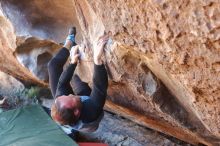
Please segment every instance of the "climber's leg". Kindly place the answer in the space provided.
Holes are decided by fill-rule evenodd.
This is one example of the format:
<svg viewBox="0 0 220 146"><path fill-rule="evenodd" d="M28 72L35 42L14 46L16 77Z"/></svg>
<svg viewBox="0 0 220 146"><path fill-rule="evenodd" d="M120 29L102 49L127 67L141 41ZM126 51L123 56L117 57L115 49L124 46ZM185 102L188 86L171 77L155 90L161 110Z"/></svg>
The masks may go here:
<svg viewBox="0 0 220 146"><path fill-rule="evenodd" d="M74 93L77 95L84 95L89 96L91 92L91 89L88 85L88 83L81 81L81 80L78 75L75 74L73 77L73 81L72 85Z"/></svg>
<svg viewBox="0 0 220 146"><path fill-rule="evenodd" d="M63 71L63 67L67 60L69 56L69 50L65 48L63 48L49 61L48 65L49 81L50 88L52 93L53 97L55 97L57 85L61 74Z"/></svg>
<svg viewBox="0 0 220 146"><path fill-rule="evenodd" d="M70 55L69 50L71 47L76 45L75 41L76 29L77 28L73 27L69 30L69 33L65 41L65 43L62 49L50 60L48 64L49 82L50 87L53 97L55 98L57 86L60 76L63 71L63 67L67 60L69 56Z"/></svg>

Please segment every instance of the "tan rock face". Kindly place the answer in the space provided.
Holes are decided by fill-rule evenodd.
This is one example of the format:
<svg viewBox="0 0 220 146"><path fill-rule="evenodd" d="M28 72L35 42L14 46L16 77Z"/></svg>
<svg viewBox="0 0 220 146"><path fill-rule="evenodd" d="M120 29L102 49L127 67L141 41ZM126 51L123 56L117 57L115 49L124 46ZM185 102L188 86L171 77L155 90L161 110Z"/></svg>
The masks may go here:
<svg viewBox="0 0 220 146"><path fill-rule="evenodd" d="M220 4L218 0L214 1L159 1L155 0L147 1L119 1L115 2L109 1L93 0L89 1L75 0L76 7L81 26L87 26L87 28L95 30L94 24L98 25L106 31L113 34L112 38L114 43L119 43L117 49L120 50L124 45L127 51L124 58L114 54L109 63L114 62L114 56L118 62L126 62L118 66L126 70L124 74L120 74L120 70L114 71L113 81L116 77L118 83L119 74L126 79L125 84L121 83L110 91L116 92L113 101L115 101L117 96L123 100L123 104L133 103L132 108L136 105L140 108L142 105L135 100L142 97L137 95L141 82L136 81L137 78L135 74L140 68L139 64L142 62L162 81L175 97L172 98L176 99L184 108L188 113L188 117L192 120L191 125L194 125L192 129L195 133L214 143L219 143L220 133L220 110L219 106L220 100L220 78L219 63L220 57L219 22L220 14L219 10ZM86 33L84 35L88 36L90 41L94 41L99 35L89 34L93 31L85 29ZM147 105L144 111L155 110L153 107L149 106L152 102L144 104ZM142 56L136 59L132 57L132 53L128 52L134 52ZM149 83L149 79L143 79L141 80ZM123 97L132 98L134 100L127 100ZM179 111L175 107L172 112ZM88 19L88 15L91 17L94 19ZM147 89L144 86L141 90ZM156 115L151 113L148 116ZM145 99L150 98L145 95ZM157 112L156 116L159 116L159 112ZM125 96L120 97L121 93ZM195 128L196 124L199 127ZM138 82L136 84L131 82ZM172 102L168 102L170 105Z"/></svg>
<svg viewBox="0 0 220 146"><path fill-rule="evenodd" d="M24 88L23 84L11 76L8 75L3 72L0 72L0 81L1 79L0 86L0 93L3 94L15 93L23 90Z"/></svg>
<svg viewBox="0 0 220 146"><path fill-rule="evenodd" d="M62 42L64 39L69 27L73 26L73 25L78 27L77 19L76 19L74 6L72 0L54 0L50 1L36 0L31 0L33 1L27 0L18 1L16 0L2 0L1 3L3 9L5 14L6 14L11 21L12 23L15 27L16 34L20 36L24 36L29 35L38 37L46 39L52 39L58 42ZM82 38L79 34L77 37L78 40Z"/></svg>
<svg viewBox="0 0 220 146"><path fill-rule="evenodd" d="M12 17L10 6L16 7L19 12L24 15L25 20L29 23L27 29L34 35L41 36L33 32L37 29L48 37L58 41L63 40L65 29L74 23L81 32L79 39L83 38L83 42L87 49L87 53L90 59L82 61L77 69L77 71L85 81L91 82L92 70L93 64L91 60L92 48L93 42L101 35L105 32L111 32L111 38L105 49L106 65L107 66L110 80L109 92L109 100L129 110L122 109L118 108L118 113L137 121L141 124L146 125L165 133L194 144L202 143L216 145L220 145L220 32L220 2L217 0L210 1L204 0L157 0L139 1L131 0L127 1L95 0L66 0L62 1L56 0L52 2L35 0L30 2L26 0L21 1L9 0L2 2L3 9L8 15L17 30L19 30L19 25L15 24L22 19ZM6 50L15 51L15 36L13 33L11 24L4 17L4 21L0 21L7 29L2 29L0 33L3 46L0 54L6 54ZM31 59L30 54L24 49L35 48L43 48L29 45L27 40L24 46L17 49L18 52L23 52L27 58ZM0 67L5 71L12 71L16 68L9 68L14 62L10 60L8 67ZM47 58L51 58L42 56L40 60L42 65L47 62ZM24 65L30 69L36 64L36 59L33 63ZM112 111L117 112L114 108L119 106L108 105ZM38 70L44 70L44 66ZM3 61L4 55L0 56ZM38 56L35 52L33 56ZM45 19L41 18L43 15Z"/></svg>
<svg viewBox="0 0 220 146"><path fill-rule="evenodd" d="M50 40L43 40L38 38L32 37L17 37L17 47L15 53L14 53L21 64L25 66L27 68L36 76L41 80L45 82L48 82L49 79L48 74L47 68L47 64L52 57L53 57L56 52L57 54L57 50L61 48L61 46Z"/></svg>
<svg viewBox="0 0 220 146"><path fill-rule="evenodd" d="M20 64L16 58L13 53L15 51L16 45L16 38L12 24L10 23L8 19L6 19L1 10L0 8L0 10L0 53L0 70L14 77L19 80L20 80L24 81L22 82L28 85L35 83L39 85L45 85L45 83L44 83L31 74L27 69Z"/></svg>

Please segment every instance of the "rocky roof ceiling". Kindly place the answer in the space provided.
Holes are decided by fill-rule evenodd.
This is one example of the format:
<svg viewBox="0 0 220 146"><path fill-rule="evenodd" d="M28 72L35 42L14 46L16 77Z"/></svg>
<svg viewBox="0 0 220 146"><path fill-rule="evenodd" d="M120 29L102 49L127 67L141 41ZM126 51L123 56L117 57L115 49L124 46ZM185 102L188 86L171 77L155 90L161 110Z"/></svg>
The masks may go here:
<svg viewBox="0 0 220 146"><path fill-rule="evenodd" d="M78 43L82 42L87 48L88 57L91 58L92 50L92 42L105 32L111 34L111 39L106 48L106 65L108 69L110 81L110 87L108 92L109 100L106 105L107 109L122 115L144 125L194 144L202 143L208 145L220 145L220 69L220 4L218 0L209 1L199 0L171 0L163 1L159 0L139 1L132 0L128 1L94 0L59 0L47 1L35 0L31 1L25 0L0 0L5 14L9 19L16 30L16 35L31 35L44 38L50 38L60 43L64 38L69 26L75 25L79 31L78 36ZM11 42L11 36L15 37L11 24L1 14L1 24L8 29L1 29L0 34L2 45L0 50L4 55L6 52L14 53L15 38ZM91 81L92 63L88 60L81 63L77 70L85 81ZM6 59L5 63L16 66L21 66L12 55L5 58L3 54L0 59ZM16 76L13 72L15 68L7 69L2 63L0 69ZM12 64L14 59L16 65Z"/></svg>

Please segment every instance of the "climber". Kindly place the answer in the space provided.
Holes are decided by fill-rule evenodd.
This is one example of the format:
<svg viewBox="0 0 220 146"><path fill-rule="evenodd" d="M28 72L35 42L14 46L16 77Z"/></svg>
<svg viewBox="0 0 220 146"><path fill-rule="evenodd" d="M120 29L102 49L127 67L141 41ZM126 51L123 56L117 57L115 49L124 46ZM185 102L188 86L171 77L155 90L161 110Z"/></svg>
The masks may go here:
<svg viewBox="0 0 220 146"><path fill-rule="evenodd" d="M104 36L99 39L95 44L96 48L94 48L94 65L93 84L92 91L87 83L83 82L76 73L73 75L75 69L79 61L80 55L78 51L78 46L75 41L76 30L74 26L69 32L69 34L62 49L50 60L48 64L49 80L50 88L53 96L55 100L51 108L51 115L54 121L61 125L66 125L64 126L70 127L74 130L86 132L92 132L96 130L104 114L103 109L105 102L107 94L108 80L107 73L104 65L102 59L103 50L105 45L108 40L108 36ZM63 72L63 67L67 60L69 56L70 56L70 60L69 64ZM71 55L69 50L72 46L73 52ZM72 79L72 88L70 82Z"/></svg>

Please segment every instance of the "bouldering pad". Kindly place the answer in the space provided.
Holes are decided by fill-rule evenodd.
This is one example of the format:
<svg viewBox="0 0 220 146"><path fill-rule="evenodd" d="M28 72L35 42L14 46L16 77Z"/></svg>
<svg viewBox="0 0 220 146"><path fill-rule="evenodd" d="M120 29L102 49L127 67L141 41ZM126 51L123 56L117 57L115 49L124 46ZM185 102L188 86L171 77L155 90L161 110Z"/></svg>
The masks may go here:
<svg viewBox="0 0 220 146"><path fill-rule="evenodd" d="M18 109L16 109L0 113L0 146L73 146L77 145L74 141L63 132L58 126L47 114L40 105L32 105L30 106L25 106Z"/></svg>

